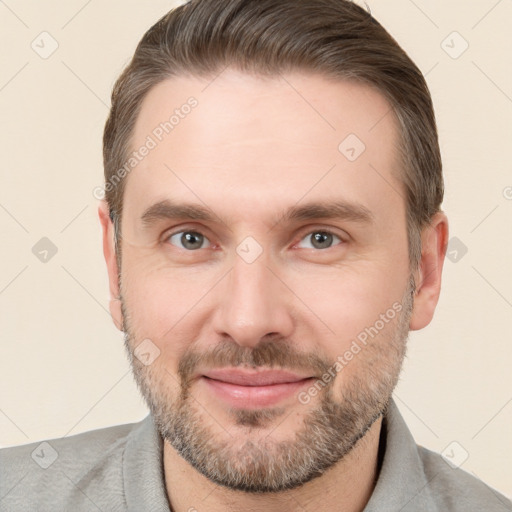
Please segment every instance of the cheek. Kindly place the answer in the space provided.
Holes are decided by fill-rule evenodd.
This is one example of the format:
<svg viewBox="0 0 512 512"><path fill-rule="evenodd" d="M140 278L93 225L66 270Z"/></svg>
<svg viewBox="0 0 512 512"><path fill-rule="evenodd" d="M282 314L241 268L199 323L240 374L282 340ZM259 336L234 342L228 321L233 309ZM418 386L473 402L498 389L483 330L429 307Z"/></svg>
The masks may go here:
<svg viewBox="0 0 512 512"><path fill-rule="evenodd" d="M182 283L174 279L153 272L148 274L140 274L136 276L132 273L126 275L124 297L129 307L130 314L133 324L152 333L159 338L185 315L190 308L190 303L194 295L193 291Z"/></svg>
<svg viewBox="0 0 512 512"><path fill-rule="evenodd" d="M129 268L127 264L123 271L123 295L130 318L130 327L136 339L135 343L149 337L159 348L165 361L175 369L177 361L197 338L202 325L204 324L201 311L201 300L216 281L215 277L206 272L194 274L190 269L179 271L175 269L161 268L151 268L135 265Z"/></svg>
<svg viewBox="0 0 512 512"><path fill-rule="evenodd" d="M302 278L293 289L302 291L297 293L308 307L321 318L331 322L335 325L348 327L352 324L362 326L368 322L376 320L380 313L384 313L396 300L400 300L402 291L401 286L397 286L397 281L390 280L381 274L368 272L344 272L343 275L309 279ZM344 329L337 334L344 335Z"/></svg>
<svg viewBox="0 0 512 512"><path fill-rule="evenodd" d="M131 279L125 295L125 303L129 317L129 325L132 348L136 353L138 345L142 346L150 339L152 350L158 352L158 356L150 366L141 370L156 379L164 378L170 386L176 381L172 378L168 378L167 372L174 376L177 372L179 359L187 348L186 340L191 338L179 332L182 327L180 320L186 312L169 287L164 286L160 283L153 283L149 280L137 280Z"/></svg>
<svg viewBox="0 0 512 512"><path fill-rule="evenodd" d="M371 269L367 267L356 272L342 269L338 272L333 272L328 276L316 277L314 282L298 282L294 289L299 290L297 294L316 316L321 319L327 329L331 331L329 337L332 337L341 348L364 329L374 324L396 301L400 301L403 291L399 285L400 281L394 276Z"/></svg>

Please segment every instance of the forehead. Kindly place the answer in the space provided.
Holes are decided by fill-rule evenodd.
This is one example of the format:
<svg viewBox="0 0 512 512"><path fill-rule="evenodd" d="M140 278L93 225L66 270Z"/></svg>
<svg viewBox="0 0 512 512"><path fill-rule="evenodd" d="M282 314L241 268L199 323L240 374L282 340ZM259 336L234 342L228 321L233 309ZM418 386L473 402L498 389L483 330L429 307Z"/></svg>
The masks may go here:
<svg viewBox="0 0 512 512"><path fill-rule="evenodd" d="M396 180L398 132L396 119L389 104L383 96L371 86L349 81L329 79L320 75L293 73L268 78L226 69L218 76L207 79L189 76L174 77L161 82L148 93L142 104L131 141L132 150L139 153L136 164L128 177L125 192L125 211L136 203L138 213L152 203L168 198L215 204L218 209L238 208L241 214L254 214L258 208L270 210L274 202L280 211L284 204L295 204L303 197L357 200L372 209L385 206L397 208L403 207L401 184ZM145 146L151 149L139 151Z"/></svg>

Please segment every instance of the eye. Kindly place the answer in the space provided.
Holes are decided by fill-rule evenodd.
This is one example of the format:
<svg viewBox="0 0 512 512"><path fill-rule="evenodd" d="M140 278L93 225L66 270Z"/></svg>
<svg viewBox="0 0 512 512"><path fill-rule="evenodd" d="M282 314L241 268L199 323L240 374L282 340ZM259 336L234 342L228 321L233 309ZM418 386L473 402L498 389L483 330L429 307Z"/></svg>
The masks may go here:
<svg viewBox="0 0 512 512"><path fill-rule="evenodd" d="M324 249L328 249L332 244L334 239L344 242L338 236L333 233L329 231L323 230L317 230L312 232L311 232L305 237L301 240L311 240L311 245L305 247L299 244L299 247L303 248Z"/></svg>
<svg viewBox="0 0 512 512"><path fill-rule="evenodd" d="M170 235L165 239L170 242L170 243L179 247L178 243L181 244L181 248L192 251L211 246L209 240L202 234L196 231L184 231L180 231ZM206 241L206 245L204 245Z"/></svg>

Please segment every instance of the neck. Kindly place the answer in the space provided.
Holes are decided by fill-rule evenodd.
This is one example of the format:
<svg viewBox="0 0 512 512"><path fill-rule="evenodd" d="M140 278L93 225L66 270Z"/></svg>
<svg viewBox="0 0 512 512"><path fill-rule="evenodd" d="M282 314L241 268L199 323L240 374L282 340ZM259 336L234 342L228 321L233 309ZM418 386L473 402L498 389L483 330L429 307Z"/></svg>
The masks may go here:
<svg viewBox="0 0 512 512"><path fill-rule="evenodd" d="M163 454L166 489L173 512L200 512L204 510L211 512L244 512L260 510L286 512L300 509L322 511L342 510L346 512L361 512L371 497L378 475L378 462L379 440L382 423L382 416L372 426L365 435L345 457L321 476L314 479L298 488L277 493L255 494L232 490L215 484L202 475L189 464L165 441Z"/></svg>

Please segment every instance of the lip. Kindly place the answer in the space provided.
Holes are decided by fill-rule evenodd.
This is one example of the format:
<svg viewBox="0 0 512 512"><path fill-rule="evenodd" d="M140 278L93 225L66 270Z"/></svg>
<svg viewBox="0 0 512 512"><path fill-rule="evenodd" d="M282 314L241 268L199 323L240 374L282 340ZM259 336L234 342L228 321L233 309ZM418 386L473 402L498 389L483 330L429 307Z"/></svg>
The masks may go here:
<svg viewBox="0 0 512 512"><path fill-rule="evenodd" d="M254 371L235 369L220 369L208 371L201 376L201 380L210 392L228 404L237 408L252 409L273 406L293 395L303 387L309 384L315 378L309 375L302 375L283 370L272 370Z"/></svg>
<svg viewBox="0 0 512 512"><path fill-rule="evenodd" d="M300 375L289 371L281 370L246 370L232 368L228 369L220 369L207 371L204 375L205 377L222 382L244 386L264 386L287 383L293 383L311 377L310 375Z"/></svg>

